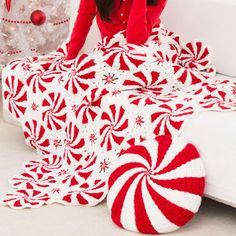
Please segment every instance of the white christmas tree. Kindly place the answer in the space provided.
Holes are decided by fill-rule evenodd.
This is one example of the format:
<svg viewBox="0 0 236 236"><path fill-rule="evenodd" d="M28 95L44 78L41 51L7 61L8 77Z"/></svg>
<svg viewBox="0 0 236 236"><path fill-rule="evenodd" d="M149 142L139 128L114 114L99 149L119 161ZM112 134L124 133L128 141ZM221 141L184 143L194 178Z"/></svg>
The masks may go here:
<svg viewBox="0 0 236 236"><path fill-rule="evenodd" d="M69 18L70 6L69 1L63 0L59 0L55 1L51 0L44 0L38 1L28 0L20 1L2 0L0 3L0 73L2 67L11 60L27 56L44 55L58 48L68 36L69 28Z"/></svg>

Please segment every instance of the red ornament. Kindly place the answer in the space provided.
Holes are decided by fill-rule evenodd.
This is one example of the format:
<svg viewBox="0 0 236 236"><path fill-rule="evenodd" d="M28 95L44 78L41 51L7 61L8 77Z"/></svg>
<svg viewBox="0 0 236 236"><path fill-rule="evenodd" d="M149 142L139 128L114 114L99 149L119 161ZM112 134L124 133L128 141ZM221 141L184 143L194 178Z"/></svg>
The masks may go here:
<svg viewBox="0 0 236 236"><path fill-rule="evenodd" d="M36 10L31 13L31 17L30 18L33 24L36 25L40 25L44 24L46 20L46 16L44 12L40 10Z"/></svg>
<svg viewBox="0 0 236 236"><path fill-rule="evenodd" d="M8 11L9 12L11 8L11 0L5 0L6 7Z"/></svg>

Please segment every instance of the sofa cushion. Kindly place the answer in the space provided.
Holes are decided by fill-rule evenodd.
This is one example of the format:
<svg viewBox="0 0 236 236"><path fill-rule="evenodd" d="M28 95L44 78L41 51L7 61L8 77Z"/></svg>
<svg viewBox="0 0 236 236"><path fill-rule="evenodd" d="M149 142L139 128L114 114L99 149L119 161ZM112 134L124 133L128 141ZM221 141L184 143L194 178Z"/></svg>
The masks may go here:
<svg viewBox="0 0 236 236"><path fill-rule="evenodd" d="M114 223L121 227L131 231L149 234L168 233L176 230L190 221L199 208L204 190L205 182L205 172L201 158L195 146L184 139L177 137L173 138L167 135L162 136L158 136L153 140L147 140L132 146L123 152L112 164L111 170L108 182L109 190L107 197L107 203L111 217Z"/></svg>

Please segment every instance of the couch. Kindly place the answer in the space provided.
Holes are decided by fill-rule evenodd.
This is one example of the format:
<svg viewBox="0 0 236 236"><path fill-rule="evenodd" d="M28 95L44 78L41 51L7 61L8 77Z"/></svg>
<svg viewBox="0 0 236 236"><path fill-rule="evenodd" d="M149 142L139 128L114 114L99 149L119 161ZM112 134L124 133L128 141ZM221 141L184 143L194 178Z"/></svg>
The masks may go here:
<svg viewBox="0 0 236 236"><path fill-rule="evenodd" d="M180 0L176 1L169 1L166 10L162 16L162 21L169 29L174 31L188 40L197 38L206 42L211 50L213 56L213 60L218 72L217 76L219 80L229 79L236 82L236 47L234 43L236 36L236 31L233 27L236 22L235 16L236 4L235 0L227 0L223 1L217 0ZM207 111L199 114L190 121L188 123L184 129L182 136L186 138L197 146L201 154L206 170L206 183L205 196L229 205L236 207L236 173L235 169L236 163L236 112L228 112L224 113ZM96 25L95 19L82 52L90 52L96 43L100 38L100 33ZM71 0L71 12L70 33L71 33L79 4L77 0ZM6 110L4 113L4 120L18 125L9 115ZM67 40L71 37L69 33Z"/></svg>

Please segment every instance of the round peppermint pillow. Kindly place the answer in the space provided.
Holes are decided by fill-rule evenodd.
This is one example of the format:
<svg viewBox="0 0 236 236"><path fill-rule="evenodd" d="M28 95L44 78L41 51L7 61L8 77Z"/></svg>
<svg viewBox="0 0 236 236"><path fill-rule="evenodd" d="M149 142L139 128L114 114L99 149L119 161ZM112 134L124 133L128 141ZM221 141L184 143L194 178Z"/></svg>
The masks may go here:
<svg viewBox="0 0 236 236"><path fill-rule="evenodd" d="M171 232L186 224L194 215L198 210L200 206L205 184L205 173L202 161L198 152L195 146L178 137L173 138L170 136L159 136L152 140L144 141L137 145L132 146L122 153L112 166L108 182L109 191L107 197L107 203L113 222L119 226L128 230L148 234L154 234Z"/></svg>

